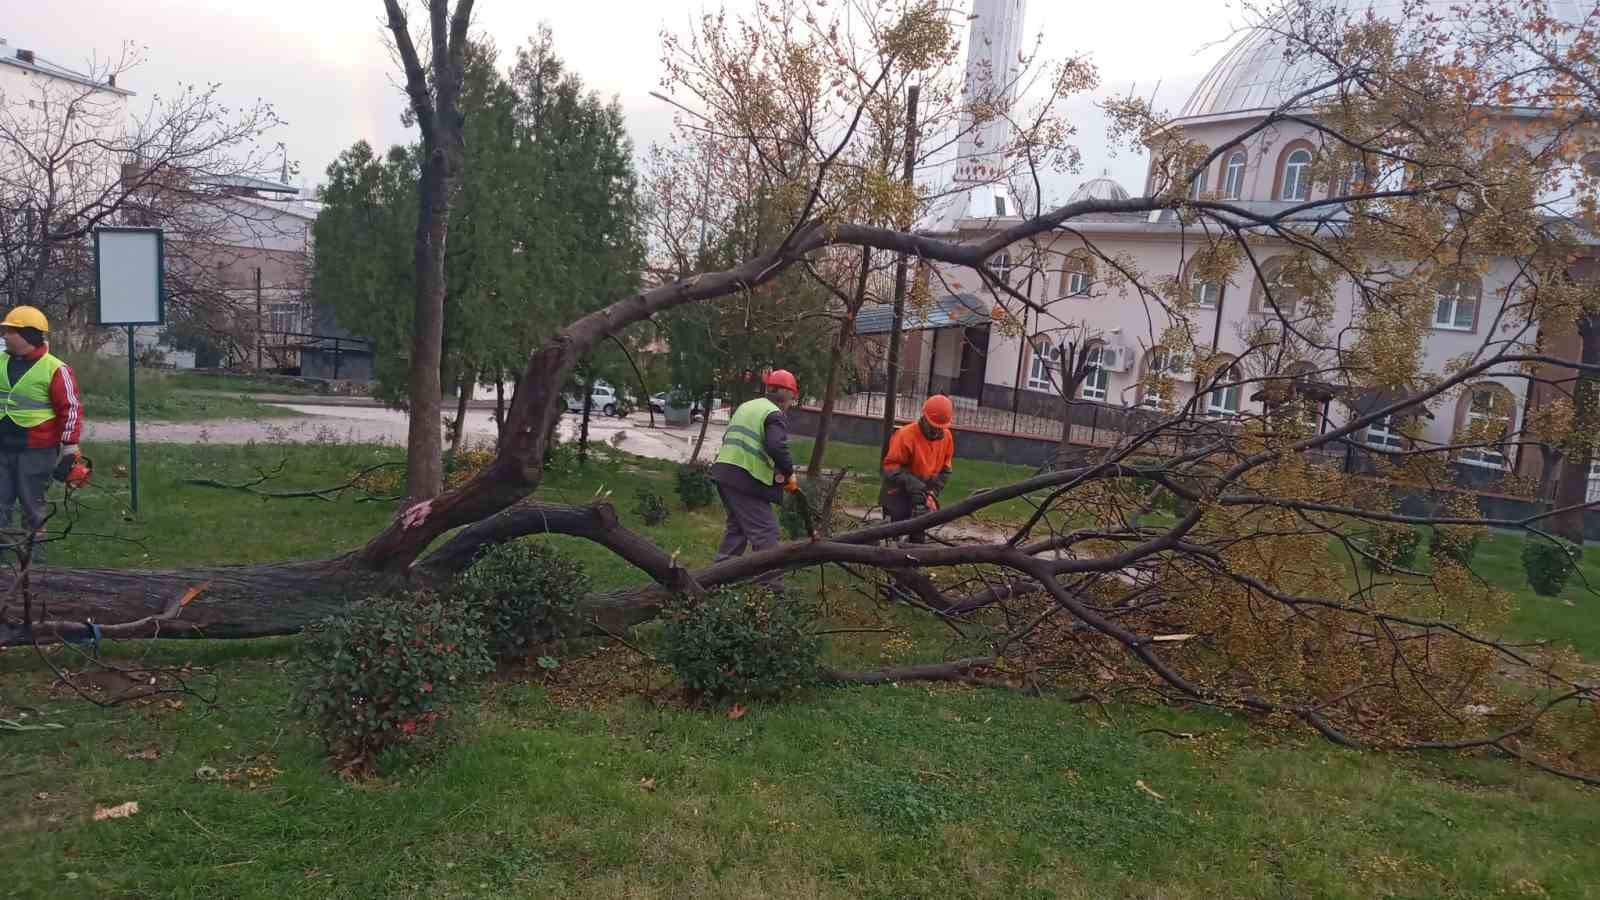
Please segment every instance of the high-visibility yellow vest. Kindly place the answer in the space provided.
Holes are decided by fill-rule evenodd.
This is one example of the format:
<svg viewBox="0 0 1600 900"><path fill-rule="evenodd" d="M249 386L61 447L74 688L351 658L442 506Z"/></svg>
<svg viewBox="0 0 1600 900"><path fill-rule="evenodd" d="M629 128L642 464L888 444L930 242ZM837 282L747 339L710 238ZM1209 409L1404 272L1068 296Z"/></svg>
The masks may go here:
<svg viewBox="0 0 1600 900"><path fill-rule="evenodd" d="M55 374L63 365L61 360L47 352L36 361L15 385L10 382L8 360L0 359L0 396L5 397L0 407L0 419L8 418L24 429L32 428L50 421L55 415L50 396L50 387Z"/></svg>
<svg viewBox="0 0 1600 900"><path fill-rule="evenodd" d="M747 471L761 484L772 485L775 473L774 462L764 449L764 427L767 417L780 408L766 398L757 398L741 404L732 415L716 458L716 462L734 465Z"/></svg>

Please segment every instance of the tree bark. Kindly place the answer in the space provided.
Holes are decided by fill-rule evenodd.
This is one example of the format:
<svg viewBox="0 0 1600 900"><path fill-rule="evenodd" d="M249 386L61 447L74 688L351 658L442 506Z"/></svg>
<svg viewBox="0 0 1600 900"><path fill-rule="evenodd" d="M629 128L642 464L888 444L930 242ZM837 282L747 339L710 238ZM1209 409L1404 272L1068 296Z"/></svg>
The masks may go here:
<svg viewBox="0 0 1600 900"><path fill-rule="evenodd" d="M588 460L589 428L593 405L592 398L595 379L591 377L584 382L584 396L580 423L577 454L580 465L586 465Z"/></svg>
<svg viewBox="0 0 1600 900"><path fill-rule="evenodd" d="M1579 506L1587 500L1588 474L1593 453L1590 448L1582 448L1563 454L1555 497L1555 509L1574 507L1552 517L1549 524L1550 532L1581 546L1584 540L1584 526L1585 510ZM1580 369L1574 392L1574 433L1591 440L1600 426L1600 382L1590 369ZM1600 315L1586 315L1579 320L1578 329L1581 340L1581 362L1588 366L1600 365Z"/></svg>
<svg viewBox="0 0 1600 900"><path fill-rule="evenodd" d="M896 407L904 317L904 309L907 286L908 255L902 252L899 256L896 265L893 304L893 313L886 368L886 383L880 458L886 455L891 438L896 426ZM916 143L915 138L919 87L914 85L908 89L907 112L907 138L903 179L907 185L913 183Z"/></svg>
<svg viewBox="0 0 1600 900"><path fill-rule="evenodd" d="M871 249L863 246L861 264L855 291L850 303L846 308L846 314L830 352L829 368L810 459L806 471L807 479L814 479L820 475L830 435L831 423L837 396L839 375L844 352L852 336L856 317L865 300L871 261Z"/></svg>

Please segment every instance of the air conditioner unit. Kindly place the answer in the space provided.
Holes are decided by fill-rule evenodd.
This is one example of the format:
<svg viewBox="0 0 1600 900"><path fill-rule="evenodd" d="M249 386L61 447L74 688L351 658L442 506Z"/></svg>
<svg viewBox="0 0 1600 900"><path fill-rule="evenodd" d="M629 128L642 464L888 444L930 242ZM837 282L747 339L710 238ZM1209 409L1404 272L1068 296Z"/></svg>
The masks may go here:
<svg viewBox="0 0 1600 900"><path fill-rule="evenodd" d="M1132 366L1134 353L1130 347L1119 345L1108 345L1103 348L1101 356L1102 366L1106 371L1115 372L1127 372Z"/></svg>

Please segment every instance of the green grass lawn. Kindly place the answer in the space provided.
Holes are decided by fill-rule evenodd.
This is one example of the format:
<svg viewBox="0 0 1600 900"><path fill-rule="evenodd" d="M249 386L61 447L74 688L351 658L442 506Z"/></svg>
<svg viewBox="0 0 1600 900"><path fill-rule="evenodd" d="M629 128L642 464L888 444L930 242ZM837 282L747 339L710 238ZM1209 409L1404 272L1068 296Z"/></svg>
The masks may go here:
<svg viewBox="0 0 1600 900"><path fill-rule="evenodd" d="M237 385L230 379L153 369L138 369L135 373L134 394L137 414L140 420L181 422L231 418L260 418L294 415L291 411L257 401L251 397L264 383L241 379ZM125 360L91 358L68 361L79 381L86 415L96 421L126 420L128 413L128 380Z"/></svg>
<svg viewBox="0 0 1600 900"><path fill-rule="evenodd" d="M313 739L290 713L292 639L118 646L110 652L215 667L218 702L98 709L52 690L50 672L30 649L0 651L0 717L61 723L62 731L0 732L0 858L9 894L22 897L927 897L1588 897L1600 881L1600 793L1494 759L1440 755L1413 757L1343 751L1301 732L1265 728L1228 715L1118 703L1104 707L967 687L914 685L808 690L783 703L754 704L744 717L689 711L624 692L596 704L574 704L536 681L496 680L454 715L451 738L429 755L391 754L379 781L346 785L328 770ZM102 477L70 541L53 549L57 563L164 566L326 554L358 544L393 513L388 503L276 501L180 484L188 476L236 480L288 460L279 488L330 484L399 450L327 444L237 447L160 445L141 455L145 504L133 522L124 519L120 480ZM667 464L633 461L552 476L541 496L578 502L609 490L624 520L695 563L707 560L721 527L720 509L684 512L673 497ZM1583 599L1541 608L1517 626L1581 641ZM876 611L862 599L857 612L912 631L916 658L944 653L943 636L904 611ZM883 634L832 637L829 658L865 667L884 664ZM1521 579L1514 539L1497 537L1479 553L1480 570L1511 587ZM582 554L601 587L631 584L637 576L582 542L564 541ZM639 526L631 506L641 488L673 498L673 517L655 529ZM91 822L93 808L134 800L141 810L129 819ZM103 471L120 462L118 447L90 447ZM1178 741L1149 728L1199 734Z"/></svg>

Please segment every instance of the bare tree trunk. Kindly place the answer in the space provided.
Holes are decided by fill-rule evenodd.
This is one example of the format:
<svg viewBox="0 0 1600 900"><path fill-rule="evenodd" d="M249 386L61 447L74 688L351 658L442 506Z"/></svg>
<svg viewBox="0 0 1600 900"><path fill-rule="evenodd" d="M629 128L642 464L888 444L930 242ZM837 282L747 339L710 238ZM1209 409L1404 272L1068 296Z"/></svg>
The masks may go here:
<svg viewBox="0 0 1600 900"><path fill-rule="evenodd" d="M467 32L474 0L459 0L451 15L448 0L428 0L431 73L425 71L399 0L385 0L389 28L406 74L406 92L421 135L423 149L419 183L418 216L413 249L416 284L411 355L410 412L407 453L407 496L415 501L437 497L442 487L441 374L445 292L445 261L451 199L464 153L462 130L463 116L459 106Z"/></svg>
<svg viewBox="0 0 1600 900"><path fill-rule="evenodd" d="M458 397L450 452L453 457L460 452L465 440L466 423L469 401L475 387L475 377L466 373L458 383Z"/></svg>
<svg viewBox="0 0 1600 900"><path fill-rule="evenodd" d="M1567 510L1551 518L1549 526L1552 533L1579 545L1583 544L1585 509L1577 508L1587 500L1588 476L1593 451L1582 449L1564 454L1556 487L1555 508ZM1588 369L1581 369L1574 391L1574 433L1578 435L1594 435L1600 423L1600 380ZM1581 362L1588 366L1600 365L1600 316L1588 315L1579 320L1578 329L1581 340Z"/></svg>
<svg viewBox="0 0 1600 900"><path fill-rule="evenodd" d="M886 455L891 437L895 429L897 393L904 320L904 308L907 285L907 254L902 252L897 259L895 278L893 315L887 361L886 384L880 457ZM909 185L913 182L916 144L915 135L919 87L914 85L908 89L907 110L907 135L904 174L904 181Z"/></svg>
<svg viewBox="0 0 1600 900"><path fill-rule="evenodd" d="M495 417L497 440L497 446L504 429L505 419L504 372L496 371L495 391L496 395Z"/></svg>
<svg viewBox="0 0 1600 900"><path fill-rule="evenodd" d="M701 430L694 440L694 452L690 454L690 464L699 463L699 453L706 443L706 429L710 424L710 404L712 404L712 395L718 390L714 388L706 388L706 401L701 406Z"/></svg>
<svg viewBox="0 0 1600 900"><path fill-rule="evenodd" d="M807 478L817 478L820 474L827 448L838 388L838 382L844 351L851 339L856 316L864 302L871 261L871 249L864 247L856 288L851 303L846 308L846 315L830 351L830 363L811 455L806 471Z"/></svg>
<svg viewBox="0 0 1600 900"><path fill-rule="evenodd" d="M584 382L584 396L580 424L578 444L578 460L581 465L586 465L588 460L589 427L593 404L593 389L595 380L592 376Z"/></svg>

